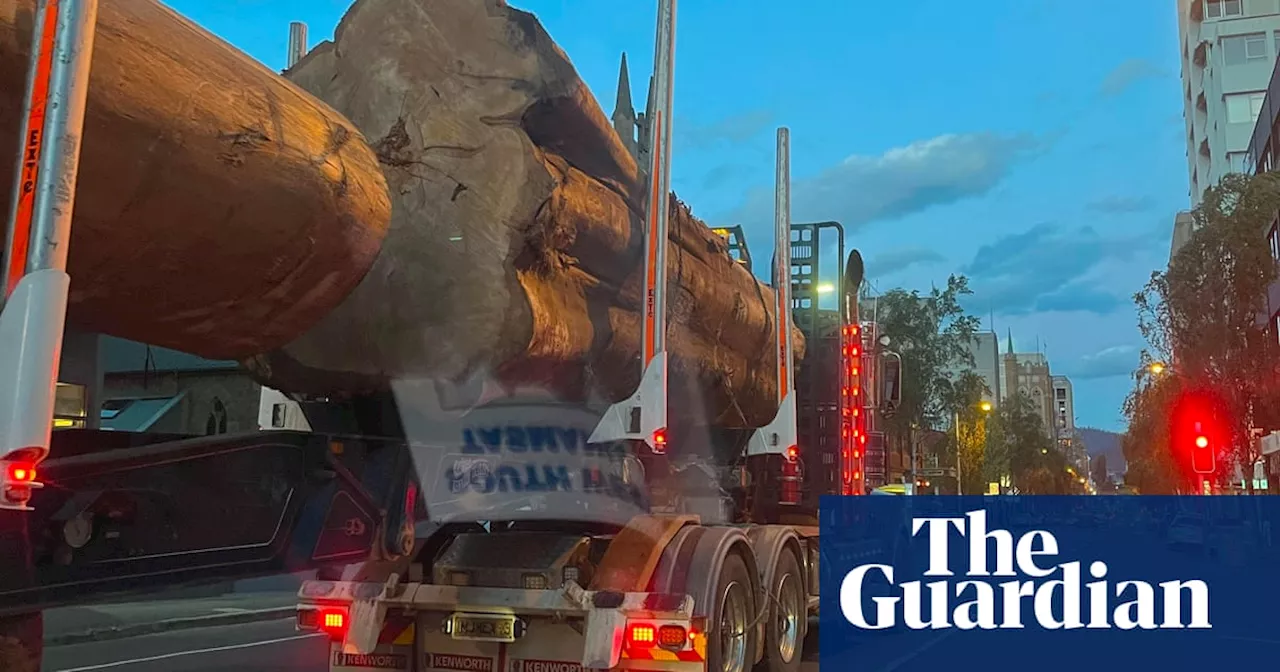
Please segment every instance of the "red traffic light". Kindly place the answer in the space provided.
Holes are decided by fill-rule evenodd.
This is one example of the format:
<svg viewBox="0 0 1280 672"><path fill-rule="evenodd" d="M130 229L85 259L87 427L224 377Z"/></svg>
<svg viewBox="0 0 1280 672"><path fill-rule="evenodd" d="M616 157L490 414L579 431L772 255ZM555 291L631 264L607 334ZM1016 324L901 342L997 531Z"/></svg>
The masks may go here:
<svg viewBox="0 0 1280 672"><path fill-rule="evenodd" d="M1215 473L1217 452L1230 444L1229 414L1223 400L1214 390L1202 387L1183 391L1176 399L1171 409L1169 437L1175 455L1189 474L1207 475Z"/></svg>

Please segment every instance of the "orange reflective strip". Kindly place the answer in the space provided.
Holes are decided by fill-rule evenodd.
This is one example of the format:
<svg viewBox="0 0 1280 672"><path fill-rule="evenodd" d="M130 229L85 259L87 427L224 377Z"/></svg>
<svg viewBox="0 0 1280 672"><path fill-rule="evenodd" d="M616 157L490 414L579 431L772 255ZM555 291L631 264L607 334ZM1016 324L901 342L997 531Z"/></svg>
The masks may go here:
<svg viewBox="0 0 1280 672"><path fill-rule="evenodd" d="M656 354L656 331L659 327L656 312L656 295L658 279L657 257L658 245L666 242L658 240L656 228L661 200L662 182L659 171L663 133L661 112L656 112L654 124L655 131L652 151L652 167L650 173L651 190L648 217L648 248L645 289L646 313L648 317L648 328L643 336L643 362L646 367Z"/></svg>
<svg viewBox="0 0 1280 672"><path fill-rule="evenodd" d="M59 0L49 0L39 39L39 57L29 101L29 114L27 120L28 133L22 148L21 180L17 196L13 243L10 252L10 263L6 276L5 296L12 294L18 282L24 274L29 251L34 207L34 193L38 171L38 165L43 146L43 128L48 99L52 63L59 5Z"/></svg>

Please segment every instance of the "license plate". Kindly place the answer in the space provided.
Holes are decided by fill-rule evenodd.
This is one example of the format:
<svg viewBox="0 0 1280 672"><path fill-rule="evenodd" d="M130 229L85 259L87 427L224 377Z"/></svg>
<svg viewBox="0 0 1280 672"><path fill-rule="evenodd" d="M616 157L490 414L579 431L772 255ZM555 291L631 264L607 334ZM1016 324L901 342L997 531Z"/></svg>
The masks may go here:
<svg viewBox="0 0 1280 672"><path fill-rule="evenodd" d="M453 639L460 640L509 642L515 642L515 628L516 620L514 616L489 615L475 615L453 614L451 618L450 634Z"/></svg>

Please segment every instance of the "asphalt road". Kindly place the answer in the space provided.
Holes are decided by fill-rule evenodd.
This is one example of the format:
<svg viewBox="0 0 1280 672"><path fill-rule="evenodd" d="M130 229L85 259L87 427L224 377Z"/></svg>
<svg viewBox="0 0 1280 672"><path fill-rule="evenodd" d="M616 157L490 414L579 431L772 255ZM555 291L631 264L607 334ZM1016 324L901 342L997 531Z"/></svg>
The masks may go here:
<svg viewBox="0 0 1280 672"><path fill-rule="evenodd" d="M302 635L295 631L292 618L280 621L178 631L127 639L50 648L46 650L44 669L48 672L94 672L100 670L113 672L323 672L327 670L326 646L322 638L312 635ZM815 631L807 643L803 672L817 672L817 636Z"/></svg>
<svg viewBox="0 0 1280 672"><path fill-rule="evenodd" d="M191 629L132 638L50 648L46 649L43 669L49 672L88 672L100 670L118 672L320 672L327 670L327 648L321 636L301 634L295 630L294 619L200 629Z"/></svg>

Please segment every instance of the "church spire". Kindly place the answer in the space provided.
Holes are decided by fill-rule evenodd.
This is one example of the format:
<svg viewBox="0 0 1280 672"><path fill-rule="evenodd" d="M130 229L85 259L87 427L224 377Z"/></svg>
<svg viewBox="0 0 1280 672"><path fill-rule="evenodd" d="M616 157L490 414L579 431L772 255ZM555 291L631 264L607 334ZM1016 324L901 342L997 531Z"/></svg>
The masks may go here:
<svg viewBox="0 0 1280 672"><path fill-rule="evenodd" d="M615 106L612 116L613 125L624 145L633 157L637 157L636 130L636 114L632 100L627 59L624 51L621 58Z"/></svg>
<svg viewBox="0 0 1280 672"><path fill-rule="evenodd" d="M1011 331L1011 327L1008 331L1007 342L1007 354L1014 355L1014 348Z"/></svg>

